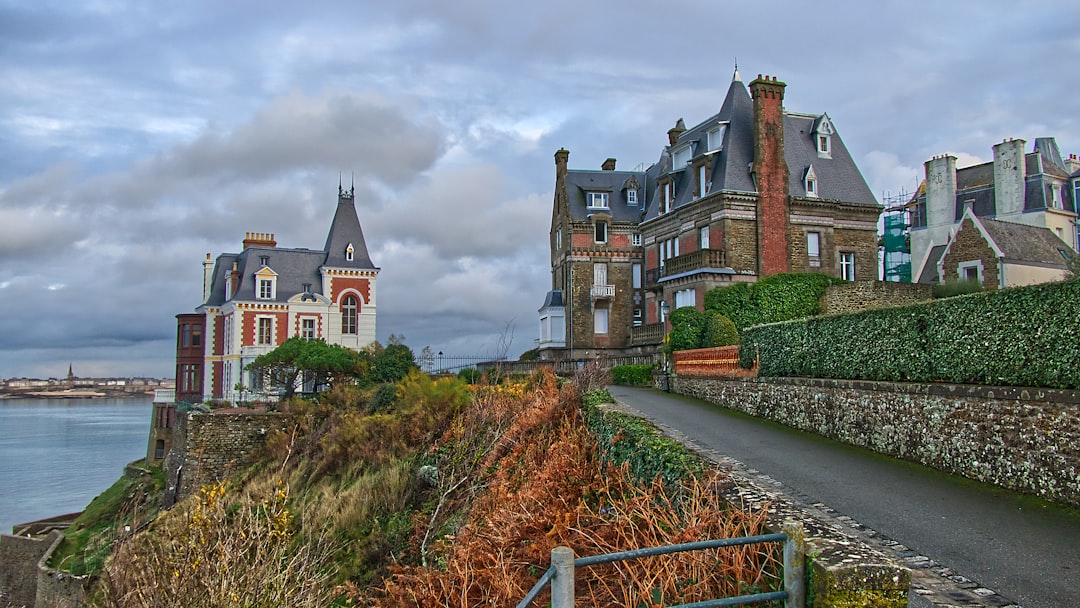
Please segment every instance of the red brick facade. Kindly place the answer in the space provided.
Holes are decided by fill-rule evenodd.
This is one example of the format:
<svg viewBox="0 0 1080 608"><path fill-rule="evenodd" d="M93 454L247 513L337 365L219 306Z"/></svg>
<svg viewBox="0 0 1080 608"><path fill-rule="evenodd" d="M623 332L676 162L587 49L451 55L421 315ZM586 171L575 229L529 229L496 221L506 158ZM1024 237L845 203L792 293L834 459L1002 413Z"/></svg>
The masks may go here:
<svg viewBox="0 0 1080 608"><path fill-rule="evenodd" d="M789 271L788 220L788 182L789 172L784 154L783 129L783 100L786 84L766 76L763 80L760 76L749 84L754 110L754 152L753 171L759 195L757 225L759 249L759 275L764 276Z"/></svg>

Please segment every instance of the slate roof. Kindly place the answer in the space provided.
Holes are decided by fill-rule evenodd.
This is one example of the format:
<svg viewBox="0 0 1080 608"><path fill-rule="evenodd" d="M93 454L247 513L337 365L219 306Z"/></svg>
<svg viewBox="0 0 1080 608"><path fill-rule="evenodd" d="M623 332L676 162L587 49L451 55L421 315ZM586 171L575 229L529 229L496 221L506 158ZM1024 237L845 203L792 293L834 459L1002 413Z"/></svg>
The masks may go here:
<svg viewBox="0 0 1080 608"><path fill-rule="evenodd" d="M318 292L322 283L321 269L325 267L378 270L371 261L356 211L352 191L347 192L339 187L339 199L324 248L320 250L301 248L286 248L252 245L238 253L224 253L218 256L213 271L210 294L203 306L220 306L226 303L226 287L235 262L241 280L228 301L255 301L257 285L255 274L263 267L261 258L266 257L266 266L276 274L276 297L270 301L283 302L304 291L304 285L308 284L313 292ZM346 260L346 247L353 244L353 261Z"/></svg>
<svg viewBox="0 0 1080 608"><path fill-rule="evenodd" d="M584 219L590 214L606 212L611 214L613 222L638 222L641 216L641 203L645 198L645 188L646 178L644 172L589 170L568 170L566 180L569 209L572 217L576 219ZM608 210L588 208L587 192L605 192L609 193ZM633 185L634 181L638 186L638 204L628 205L626 201L626 185Z"/></svg>
<svg viewBox="0 0 1080 608"><path fill-rule="evenodd" d="M935 245L930 250L926 261L917 282L925 284L937 284L939 279L938 270L938 265L948 245Z"/></svg>
<svg viewBox="0 0 1080 608"><path fill-rule="evenodd" d="M979 218L980 223L1001 252L1006 261L1013 262L1055 265L1065 267L1066 259L1062 252L1070 250L1069 246L1047 228L985 218Z"/></svg>

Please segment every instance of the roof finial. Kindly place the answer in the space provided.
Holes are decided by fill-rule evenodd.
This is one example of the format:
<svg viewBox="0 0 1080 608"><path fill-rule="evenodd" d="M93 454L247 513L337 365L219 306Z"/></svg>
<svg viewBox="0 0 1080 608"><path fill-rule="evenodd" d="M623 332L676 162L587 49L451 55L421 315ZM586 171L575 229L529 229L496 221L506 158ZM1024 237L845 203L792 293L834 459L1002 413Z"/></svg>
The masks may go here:
<svg viewBox="0 0 1080 608"><path fill-rule="evenodd" d="M340 171L339 172L339 197L343 192L342 179L342 175Z"/></svg>
<svg viewBox="0 0 1080 608"><path fill-rule="evenodd" d="M741 82L741 77L739 73L737 61L737 57L735 57L734 72L732 82Z"/></svg>
<svg viewBox="0 0 1080 608"><path fill-rule="evenodd" d="M351 178L350 195L354 195L355 191L355 172L351 172Z"/></svg>

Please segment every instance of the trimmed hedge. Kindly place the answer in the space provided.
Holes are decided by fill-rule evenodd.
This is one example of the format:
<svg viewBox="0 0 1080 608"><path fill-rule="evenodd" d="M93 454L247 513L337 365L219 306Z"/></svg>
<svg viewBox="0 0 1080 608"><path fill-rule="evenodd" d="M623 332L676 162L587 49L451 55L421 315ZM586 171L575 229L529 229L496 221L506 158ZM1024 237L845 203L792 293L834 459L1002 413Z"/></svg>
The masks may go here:
<svg viewBox="0 0 1080 608"><path fill-rule="evenodd" d="M647 365L627 365L615 366L611 368L611 372L612 382L617 385L634 386L651 386L653 382L653 374L655 366L646 364Z"/></svg>
<svg viewBox="0 0 1080 608"><path fill-rule="evenodd" d="M701 459L680 443L663 435L651 424L639 418L618 412L599 410L597 402L614 402L606 390L598 389L582 395L582 408L585 421L597 437L605 461L618 465L628 463L629 471L634 479L643 484L651 483L658 475L666 487L673 490L688 476L701 474L703 470Z"/></svg>
<svg viewBox="0 0 1080 608"><path fill-rule="evenodd" d="M799 376L887 381L937 382L1080 389L1080 281L1068 281L966 295L904 307L873 309L849 314L826 316L749 328L742 333L741 365L751 366L756 351L760 356L759 376Z"/></svg>
<svg viewBox="0 0 1080 608"><path fill-rule="evenodd" d="M843 280L818 273L780 273L763 278L753 283L736 283L727 287L716 288L706 293L704 301L705 309L715 311L731 319L740 331L746 327L807 317L821 313L820 302L828 285L843 283Z"/></svg>

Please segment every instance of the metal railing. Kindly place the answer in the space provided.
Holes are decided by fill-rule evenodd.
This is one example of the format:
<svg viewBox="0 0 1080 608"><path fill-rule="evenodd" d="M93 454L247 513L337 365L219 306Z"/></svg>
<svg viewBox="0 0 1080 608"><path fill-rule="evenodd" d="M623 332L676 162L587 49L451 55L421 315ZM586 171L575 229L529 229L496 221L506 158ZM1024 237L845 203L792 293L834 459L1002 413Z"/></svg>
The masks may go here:
<svg viewBox="0 0 1080 608"><path fill-rule="evenodd" d="M590 295L592 299L610 299L614 298L615 292L615 285L611 284L593 284L590 289Z"/></svg>
<svg viewBox="0 0 1080 608"><path fill-rule="evenodd" d="M517 608L528 608L547 586L551 586L551 608L573 608L575 603L574 588L574 568L681 552L775 542L784 542L783 558L784 590L702 601L670 608L706 608L761 603L785 599L785 608L805 608L805 540L802 524L797 522L786 522L781 533L678 544L588 557L575 558L572 548L562 546L554 548L551 553L552 564L524 598L517 604Z"/></svg>

